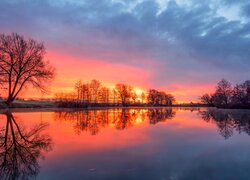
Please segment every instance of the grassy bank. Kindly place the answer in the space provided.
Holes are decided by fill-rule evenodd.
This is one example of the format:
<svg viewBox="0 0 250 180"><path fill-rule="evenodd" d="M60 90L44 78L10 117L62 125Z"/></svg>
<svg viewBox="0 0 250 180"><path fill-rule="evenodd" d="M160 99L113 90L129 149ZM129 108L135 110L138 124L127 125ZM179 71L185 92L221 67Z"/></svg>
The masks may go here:
<svg viewBox="0 0 250 180"><path fill-rule="evenodd" d="M47 101L23 101L17 100L12 103L11 108L55 108L56 106L57 105L53 102ZM0 101L0 107L1 109L8 108L5 102L4 101Z"/></svg>

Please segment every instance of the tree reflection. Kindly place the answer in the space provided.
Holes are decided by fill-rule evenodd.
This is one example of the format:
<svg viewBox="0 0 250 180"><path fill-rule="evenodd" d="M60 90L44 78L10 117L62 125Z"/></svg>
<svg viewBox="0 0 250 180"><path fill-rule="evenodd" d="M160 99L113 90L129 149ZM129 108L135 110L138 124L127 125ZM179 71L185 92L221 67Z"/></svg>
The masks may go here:
<svg viewBox="0 0 250 180"><path fill-rule="evenodd" d="M159 122L164 121L168 119L172 119L175 115L175 114L172 110L172 108L158 108L158 109L153 108L148 110L148 115L150 124L155 124Z"/></svg>
<svg viewBox="0 0 250 180"><path fill-rule="evenodd" d="M39 166L38 159L44 157L42 152L47 152L51 149L52 139L47 135L42 135L40 134L43 130L47 128L48 124L42 123L38 124L29 130L26 130L23 126L19 125L10 111L4 113L6 116L6 123L5 127L1 127L0 132L0 171L1 179L26 179L35 178L39 171Z"/></svg>
<svg viewBox="0 0 250 180"><path fill-rule="evenodd" d="M218 127L219 129L219 133L226 139L227 139L232 136L234 132L238 132L239 134L243 132L248 133L246 134L250 135L250 114L249 112L244 110L240 111L241 110L225 110L213 109L209 109L206 111L200 111L199 113L203 119L207 122L211 122L215 123Z"/></svg>
<svg viewBox="0 0 250 180"><path fill-rule="evenodd" d="M119 130L126 129L132 127L138 123L136 122L144 122L147 118L150 124L154 124L165 121L167 119L172 119L175 114L171 108L146 109L141 109L137 108L133 109L125 108L120 109L111 109L93 110L89 110L70 112L55 112L54 119L58 121L70 121L75 123L74 128L77 134L79 134L84 131L88 132L92 135L95 135L99 133L101 128L109 127L113 127Z"/></svg>
<svg viewBox="0 0 250 180"><path fill-rule="evenodd" d="M136 124L136 119L137 119L140 112L140 110L138 109L123 109L120 111L118 111L113 122L114 123L116 128L121 130L124 129L134 126L135 122Z"/></svg>

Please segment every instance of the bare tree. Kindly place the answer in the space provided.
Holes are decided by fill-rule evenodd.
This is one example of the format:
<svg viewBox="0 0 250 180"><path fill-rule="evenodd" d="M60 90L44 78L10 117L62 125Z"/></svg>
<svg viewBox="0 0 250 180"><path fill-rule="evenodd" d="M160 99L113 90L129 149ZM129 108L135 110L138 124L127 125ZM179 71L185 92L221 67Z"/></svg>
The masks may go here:
<svg viewBox="0 0 250 180"><path fill-rule="evenodd" d="M205 104L209 105L213 105L213 95L207 94L208 93L205 94L200 97L200 101Z"/></svg>
<svg viewBox="0 0 250 180"><path fill-rule="evenodd" d="M215 94L214 95L214 100L215 104L220 105L228 105L230 101L230 99L232 95L232 86L230 82L224 79L223 79L219 82L218 82Z"/></svg>
<svg viewBox="0 0 250 180"><path fill-rule="evenodd" d="M97 104L99 91L101 87L101 82L95 79L93 80L92 80L90 84L90 87L91 97L92 95L91 99L92 99L95 104L96 102Z"/></svg>
<svg viewBox="0 0 250 180"><path fill-rule="evenodd" d="M141 104L143 104L146 97L146 95L143 91L141 94Z"/></svg>
<svg viewBox="0 0 250 180"><path fill-rule="evenodd" d="M7 104L10 105L16 98L25 86L31 85L45 92L46 83L53 79L55 70L48 62L44 61L44 56L46 52L43 43L39 43L32 39L24 39L24 37L17 34L13 34L9 35L1 34L0 37L0 68L1 80L3 84L8 90Z"/></svg>
<svg viewBox="0 0 250 180"><path fill-rule="evenodd" d="M237 85L233 88L231 101L233 101L230 103L238 105L242 104L240 105L250 104L250 81L248 80L243 83L241 84L235 84Z"/></svg>
<svg viewBox="0 0 250 180"><path fill-rule="evenodd" d="M160 92L154 89L149 89L148 94L148 98L147 96L148 102L151 105L157 106L161 105L159 106L167 105L169 106L173 104L174 101L175 103L175 99L174 96L170 94L166 94L166 93L162 91Z"/></svg>
<svg viewBox="0 0 250 180"><path fill-rule="evenodd" d="M80 79L79 81L77 81L75 85L75 89L77 94L77 99L78 101L81 100L81 95L82 83Z"/></svg>
<svg viewBox="0 0 250 180"><path fill-rule="evenodd" d="M176 101L175 97L171 94L167 94L165 95L166 105L172 106L173 104L173 103L177 102Z"/></svg>
<svg viewBox="0 0 250 180"><path fill-rule="evenodd" d="M109 103L110 93L110 89L106 87L101 87L99 97L99 101L103 103Z"/></svg>
<svg viewBox="0 0 250 180"><path fill-rule="evenodd" d="M243 84L244 88L245 88L246 98L246 103L250 103L250 80L246 80Z"/></svg>
<svg viewBox="0 0 250 180"><path fill-rule="evenodd" d="M131 97L132 97L133 87L129 85L123 84L116 84L116 87L115 88L117 91L121 100L123 106L125 106L128 102Z"/></svg>
<svg viewBox="0 0 250 180"><path fill-rule="evenodd" d="M150 105L158 105L158 102L157 97L158 91L154 89L149 89L148 93L147 100Z"/></svg>
<svg viewBox="0 0 250 180"><path fill-rule="evenodd" d="M131 94L131 98L132 98L134 104L136 104L136 99L137 101L138 96L134 90Z"/></svg>

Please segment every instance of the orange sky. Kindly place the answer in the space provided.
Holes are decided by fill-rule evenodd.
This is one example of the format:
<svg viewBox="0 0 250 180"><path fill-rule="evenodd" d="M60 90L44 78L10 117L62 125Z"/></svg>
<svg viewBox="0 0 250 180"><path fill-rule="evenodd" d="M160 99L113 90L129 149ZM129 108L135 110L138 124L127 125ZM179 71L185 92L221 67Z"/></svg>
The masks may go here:
<svg viewBox="0 0 250 180"><path fill-rule="evenodd" d="M196 102L198 98L202 93L207 92L213 92L214 84L202 85L194 85L190 84L189 86L180 84L171 84L172 88L169 88L167 84L165 85L163 84L159 87L154 87L150 81L151 72L139 67L131 66L126 64L107 62L101 60L82 57L82 58L72 56L65 54L54 52L48 52L45 58L49 60L52 65L56 68L56 76L52 83L50 84L49 89L50 93L42 95L39 91L31 88L27 89L20 94L20 97L29 98L49 98L54 97L54 93L63 92L65 93L74 91L74 85L78 80L82 80L82 82L88 82L94 79L100 80L104 85L109 87L113 86L117 83L124 83L129 84L133 86L137 89L140 89L146 92L149 88L153 88L173 94L176 98L178 103L189 102Z"/></svg>
<svg viewBox="0 0 250 180"><path fill-rule="evenodd" d="M101 1L85 0L84 3L70 0L49 1L17 1L1 0L0 5L0 21L1 33L7 34L18 33L26 39L30 38L43 43L47 51L46 57L57 70L57 75L51 86L51 94L43 97L53 97L54 93L72 91L76 81L80 80L84 82L99 79L104 85L109 86L119 83L126 83L141 89L147 90L152 88L174 94L178 102L194 102L204 93L212 93L217 82L224 78L234 84L243 82L249 78L249 34L246 30L249 26L243 3L239 6L231 2L228 8L224 4L213 1L209 3L202 3L198 6L196 1L181 1L157 0L153 1L141 0L129 1L121 0ZM41 97L40 92L33 92L29 86L19 97L36 98ZM200 7L204 10L196 9L192 7ZM211 26L215 23L219 26Z"/></svg>

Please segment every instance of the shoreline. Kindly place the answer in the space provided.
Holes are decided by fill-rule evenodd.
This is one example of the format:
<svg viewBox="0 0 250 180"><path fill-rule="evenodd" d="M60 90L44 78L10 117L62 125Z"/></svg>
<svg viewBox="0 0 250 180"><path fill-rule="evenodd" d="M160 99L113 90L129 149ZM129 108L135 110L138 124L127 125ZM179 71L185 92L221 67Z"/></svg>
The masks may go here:
<svg viewBox="0 0 250 180"><path fill-rule="evenodd" d="M17 112L62 112L60 111L69 112L81 111L92 110L98 110L117 109L159 109L184 108L191 108L195 109L204 108L210 108L208 107L201 106L199 107L194 107L188 106L184 107L180 106L132 106L122 107L117 106L113 107L97 107L79 108L68 108L54 107L50 107L30 108L0 108L0 114L6 112L6 111Z"/></svg>
<svg viewBox="0 0 250 180"><path fill-rule="evenodd" d="M214 107L208 106L210 105L195 103L197 104L174 104L170 106L162 106L142 105L131 105L125 106L119 105L111 106L113 105L107 106L101 104L96 106L95 105L84 107L58 107L57 103L56 102L48 101L15 101L12 106L13 107L7 107L7 106L4 101L0 101L0 112L7 111L17 112L32 111L34 112L37 111L49 112L54 111L72 111L89 110L110 109L150 109L155 108L153 109L166 108L207 108L226 109L231 110L236 109L241 110L250 110L250 108L236 107Z"/></svg>
<svg viewBox="0 0 250 180"><path fill-rule="evenodd" d="M11 107L8 107L4 101L0 101L0 109L14 109L25 108L29 109L38 108L46 108L51 109L51 108L55 109L59 108L70 109L87 109L110 108L146 108L171 107L208 107L207 105L203 104L196 103L192 104L178 104L168 105L162 106L164 105L158 105L140 104L129 104L125 106L123 106L120 104L114 104L116 105L109 104L111 105L105 104L90 104L86 106L88 107L76 107L72 106L66 107L60 107L57 102L51 101L41 101L37 100L27 101L17 100L12 103Z"/></svg>
<svg viewBox="0 0 250 180"><path fill-rule="evenodd" d="M226 111L249 111L250 109L230 109L205 106L194 107L190 106L184 106L186 107L180 106L137 106L129 106L127 107L97 107L79 108L63 108L55 107L43 108L45 107L39 108L7 108L1 109L0 107L0 114L3 114L10 111L11 112L17 113L28 112L73 112L93 110L99 110L118 109L175 109L194 110L198 110L198 111L205 108L206 109L212 109Z"/></svg>

